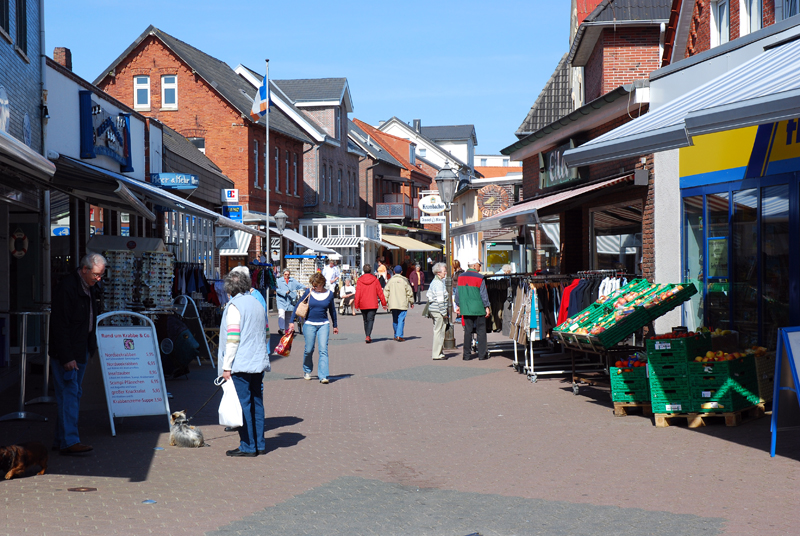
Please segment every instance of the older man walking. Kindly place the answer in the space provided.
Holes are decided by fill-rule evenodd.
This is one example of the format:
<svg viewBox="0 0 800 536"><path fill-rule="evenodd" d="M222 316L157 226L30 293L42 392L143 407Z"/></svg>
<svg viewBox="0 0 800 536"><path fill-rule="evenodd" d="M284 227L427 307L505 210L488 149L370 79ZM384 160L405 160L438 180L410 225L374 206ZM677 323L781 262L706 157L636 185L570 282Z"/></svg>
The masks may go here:
<svg viewBox="0 0 800 536"><path fill-rule="evenodd" d="M471 350L472 336L473 331L477 334L479 360L484 360L489 358L487 350L486 329L486 319L491 313L490 305L484 277L479 271L482 263L477 259L472 259L468 266L470 268L459 276L458 285L455 290L456 313L461 315L465 322L464 329L463 360L472 360Z"/></svg>
<svg viewBox="0 0 800 536"><path fill-rule="evenodd" d="M427 294L428 307L429 313L434 322L432 356L432 360L442 360L446 358L443 352L443 345L447 323L445 317L447 313L448 297L445 281L447 271L445 263L435 263L433 267L434 278L429 287Z"/></svg>
<svg viewBox="0 0 800 536"><path fill-rule="evenodd" d="M412 288L407 278L402 275L402 267L397 265L394 270L395 274L389 281L385 287L384 292L388 306L392 314L393 320L394 340L398 342L404 342L404 327L405 319L409 305L412 309L414 305L414 297Z"/></svg>

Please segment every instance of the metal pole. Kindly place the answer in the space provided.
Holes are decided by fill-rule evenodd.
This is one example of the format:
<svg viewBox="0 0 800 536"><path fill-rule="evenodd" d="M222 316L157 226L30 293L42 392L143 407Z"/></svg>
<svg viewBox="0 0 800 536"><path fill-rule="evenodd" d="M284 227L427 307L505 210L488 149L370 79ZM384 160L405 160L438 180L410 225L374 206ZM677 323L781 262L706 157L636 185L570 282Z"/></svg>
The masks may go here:
<svg viewBox="0 0 800 536"><path fill-rule="evenodd" d="M26 381L27 357L27 324L28 316L32 313L26 312L17 313L20 317L20 332L19 337L21 362L20 363L20 391L18 412L13 412L0 417L0 421L17 420L30 420L47 421L47 418L38 414L24 411L25 402L24 404Z"/></svg>
<svg viewBox="0 0 800 536"><path fill-rule="evenodd" d="M265 77L267 104L267 112L265 115L265 148L264 152L265 156L264 166L265 170L265 191L266 197L265 206L266 218L265 232L266 236L264 237L267 260L267 264L272 264L271 252L270 235L270 177L269 166L271 152L269 145L270 138L269 133L269 120L270 100L269 77L269 59L265 59ZM279 181L279 172L276 178ZM260 258L257 254L257 259Z"/></svg>
<svg viewBox="0 0 800 536"><path fill-rule="evenodd" d="M445 212L446 219L445 226L445 259L447 271L446 284L448 300L447 301L447 319L445 335L443 345L443 349L451 350L456 348L456 344L454 336L454 327L451 320L453 303L452 298L453 294L452 281L452 265L451 254L450 231L450 208L448 203L448 207Z"/></svg>

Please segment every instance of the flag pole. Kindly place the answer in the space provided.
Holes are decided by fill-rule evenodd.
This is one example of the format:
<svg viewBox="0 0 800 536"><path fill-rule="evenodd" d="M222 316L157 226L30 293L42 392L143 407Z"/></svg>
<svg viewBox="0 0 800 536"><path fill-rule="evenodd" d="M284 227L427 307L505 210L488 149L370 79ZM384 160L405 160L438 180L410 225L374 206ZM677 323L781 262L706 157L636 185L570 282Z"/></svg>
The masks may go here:
<svg viewBox="0 0 800 536"><path fill-rule="evenodd" d="M265 233L266 251L267 263L272 263L270 236L270 180L269 163L270 159L269 134L269 113L270 101L269 78L269 59L266 59L265 85L267 102L266 107L265 121L266 125L265 152L265 162L264 166L265 172L265 183L264 185L266 193L266 220Z"/></svg>

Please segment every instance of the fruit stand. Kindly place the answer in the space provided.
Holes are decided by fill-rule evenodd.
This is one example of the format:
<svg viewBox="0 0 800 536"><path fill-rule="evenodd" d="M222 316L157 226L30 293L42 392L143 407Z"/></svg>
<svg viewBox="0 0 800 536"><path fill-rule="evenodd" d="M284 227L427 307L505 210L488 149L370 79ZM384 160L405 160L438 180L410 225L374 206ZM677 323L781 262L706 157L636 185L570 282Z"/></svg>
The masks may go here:
<svg viewBox="0 0 800 536"><path fill-rule="evenodd" d="M572 350L572 368L573 392L577 395L579 391L579 382L591 384L604 383L605 374L612 375L611 365L620 360L615 357L631 359L631 354L638 353L643 354L644 348L619 344L637 331L687 300L698 291L693 283L677 284L654 284L642 279L632 281L612 294L602 297L572 318L568 319L553 330L553 334L565 348ZM603 375L577 376L575 369L575 352L582 352L600 355ZM639 391L636 396L643 396Z"/></svg>

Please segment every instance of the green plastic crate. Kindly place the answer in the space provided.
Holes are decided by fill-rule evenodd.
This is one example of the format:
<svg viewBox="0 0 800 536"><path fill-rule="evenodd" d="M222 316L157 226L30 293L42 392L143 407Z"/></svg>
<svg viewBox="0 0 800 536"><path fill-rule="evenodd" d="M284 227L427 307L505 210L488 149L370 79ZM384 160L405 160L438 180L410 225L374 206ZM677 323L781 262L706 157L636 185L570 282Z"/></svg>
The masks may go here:
<svg viewBox="0 0 800 536"><path fill-rule="evenodd" d="M612 401L617 402L650 402L651 398L649 389L616 390L612 388Z"/></svg>
<svg viewBox="0 0 800 536"><path fill-rule="evenodd" d="M689 374L697 376L708 375L726 375L730 377L734 377L742 374L756 376L756 371L754 357L750 354L730 361L689 362Z"/></svg>
<svg viewBox="0 0 800 536"><path fill-rule="evenodd" d="M692 388L696 388L718 389L722 388L729 384L733 387L737 385L752 390L757 390L757 382L754 374L743 374L732 377L726 374L717 374L706 374L702 375L694 374L689 376L689 383Z"/></svg>
<svg viewBox="0 0 800 536"><path fill-rule="evenodd" d="M676 393L680 396L684 396L689 399L689 381L687 376L671 377L663 377L651 375L649 379L650 381L650 388L653 396L663 397L662 393L670 393L670 395Z"/></svg>
<svg viewBox="0 0 800 536"><path fill-rule="evenodd" d="M651 399L651 409L654 414L684 413L688 413L692 412L694 406L692 401L687 399L662 400L658 399Z"/></svg>
<svg viewBox="0 0 800 536"><path fill-rule="evenodd" d="M685 301L698 292L698 291L694 283L688 282L686 283L681 283L683 289L675 294L668 300L646 310L650 320L654 320L662 316L667 312L673 309ZM669 285L669 290L678 285Z"/></svg>
<svg viewBox="0 0 800 536"><path fill-rule="evenodd" d="M758 403L758 398L749 398L737 392L733 389L707 390L702 390L698 389L692 391L693 412L704 413L725 413L738 411L750 407Z"/></svg>
<svg viewBox="0 0 800 536"><path fill-rule="evenodd" d="M650 376L665 377L688 377L688 362L670 363L662 363L651 361L648 364L649 374Z"/></svg>
<svg viewBox="0 0 800 536"><path fill-rule="evenodd" d="M647 342L647 355L649 361L664 363L693 361L696 356L705 356L706 352L710 351L712 346L710 333L702 333L689 338L663 339L649 339Z"/></svg>

